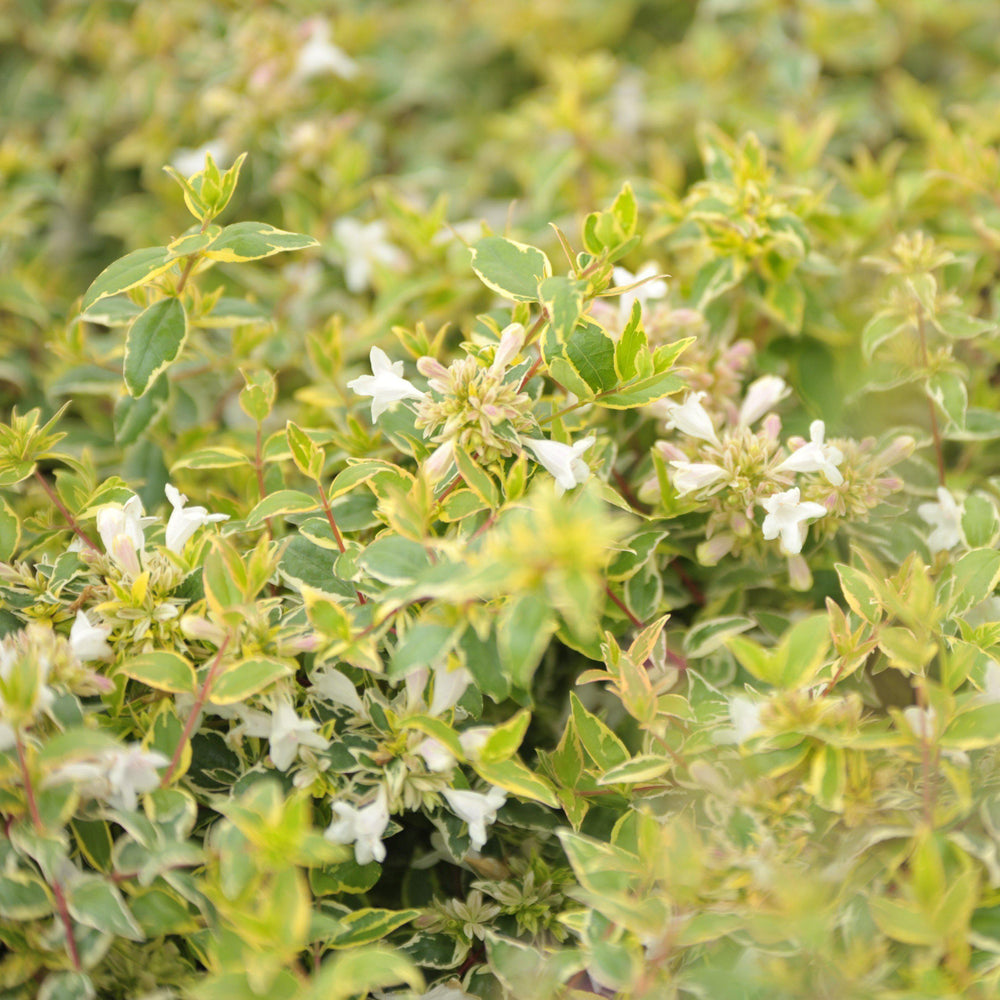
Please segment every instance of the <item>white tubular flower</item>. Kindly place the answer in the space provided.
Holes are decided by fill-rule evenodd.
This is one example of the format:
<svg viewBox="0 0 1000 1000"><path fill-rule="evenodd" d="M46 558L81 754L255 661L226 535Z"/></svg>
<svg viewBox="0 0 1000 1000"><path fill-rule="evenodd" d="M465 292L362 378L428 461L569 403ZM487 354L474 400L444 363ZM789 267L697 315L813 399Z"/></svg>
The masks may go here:
<svg viewBox="0 0 1000 1000"><path fill-rule="evenodd" d="M436 739L428 736L414 747L414 752L423 759L428 770L438 773L445 772L451 769L456 762L456 758L446 746Z"/></svg>
<svg viewBox="0 0 1000 1000"><path fill-rule="evenodd" d="M442 479L454 461L454 439L448 439L436 448L424 463L422 468L429 481L435 483Z"/></svg>
<svg viewBox="0 0 1000 1000"><path fill-rule="evenodd" d="M613 271L613 279L616 287L623 287L643 281L644 283L621 294L619 300L619 317L622 323L626 323L630 317L634 301L638 301L644 307L647 302L663 299L668 295L668 287L665 280L656 277L659 273L659 265L655 262L647 262L634 274L623 267L615 267Z"/></svg>
<svg viewBox="0 0 1000 1000"><path fill-rule="evenodd" d="M112 630L110 626L98 626L91 623L86 613L82 610L78 610L70 632L69 641L72 653L83 662L100 659L108 659L113 655L112 650L106 640Z"/></svg>
<svg viewBox="0 0 1000 1000"><path fill-rule="evenodd" d="M679 496L683 496L693 492L697 492L716 484L727 475L726 470L712 463L694 463L676 460L669 463L676 470L673 476L673 484Z"/></svg>
<svg viewBox="0 0 1000 1000"><path fill-rule="evenodd" d="M405 259L401 251L387 240L387 228L384 222L378 220L365 225L350 217L342 217L334 224L334 237L343 249L345 282L349 291L359 293L369 286L376 265L391 267L401 266Z"/></svg>
<svg viewBox="0 0 1000 1000"><path fill-rule="evenodd" d="M488 726L473 727L459 733L459 741L463 751L469 759L474 760L478 758L480 751L492 732Z"/></svg>
<svg viewBox="0 0 1000 1000"><path fill-rule="evenodd" d="M446 663L435 666L433 673L434 680L433 693L429 708L429 714L436 717L445 711L455 706L473 680L472 674L464 667L460 666L450 669Z"/></svg>
<svg viewBox="0 0 1000 1000"><path fill-rule="evenodd" d="M916 737L924 742L929 742L935 737L937 725L936 713L933 707L922 708L912 705L902 710L902 715L907 724Z"/></svg>
<svg viewBox="0 0 1000 1000"><path fill-rule="evenodd" d="M405 399L422 399L425 394L402 377L404 368L403 361L392 362L386 353L377 347L371 347L370 360L373 374L360 376L346 384L357 394L372 397L371 416L373 423L387 409L395 403Z"/></svg>
<svg viewBox="0 0 1000 1000"><path fill-rule="evenodd" d="M741 743L760 733L763 729L761 719L762 703L743 695L738 695L731 698L728 705L730 720L734 728L736 741Z"/></svg>
<svg viewBox="0 0 1000 1000"><path fill-rule="evenodd" d="M160 779L157 769L170 763L168 758L158 751L147 751L138 743L132 743L123 749L108 751L101 755L101 762L104 766L108 789L107 801L114 807L128 811L136 809L139 794L154 790L159 785Z"/></svg>
<svg viewBox="0 0 1000 1000"><path fill-rule="evenodd" d="M831 485L838 486L843 483L843 476L837 467L843 460L843 454L839 448L829 444L824 444L825 426L823 420L815 420L810 425L810 442L797 449L777 467L777 471L808 472L822 472Z"/></svg>
<svg viewBox="0 0 1000 1000"><path fill-rule="evenodd" d="M719 440L711 418L700 402L707 394L703 392L689 393L682 405L669 400L664 400L662 405L666 415L666 428L677 429L690 436L718 445Z"/></svg>
<svg viewBox="0 0 1000 1000"><path fill-rule="evenodd" d="M144 532L145 526L156 521L154 517L144 517L142 503L138 496L132 496L124 505L110 504L101 507L97 514L96 525L106 551L119 566L128 572L137 575L140 571L139 554L144 550Z"/></svg>
<svg viewBox="0 0 1000 1000"><path fill-rule="evenodd" d="M359 70L358 64L330 41L331 31L327 21L319 17L307 22L308 37L298 53L294 75L296 79L305 80L321 74L332 74L347 80L354 78Z"/></svg>
<svg viewBox="0 0 1000 1000"><path fill-rule="evenodd" d="M205 507L199 506L185 508L187 497L170 484L166 484L165 493L173 508L166 528L165 543L168 550L179 554L187 541L199 527L209 523L219 522L229 519L228 514L209 514Z"/></svg>
<svg viewBox="0 0 1000 1000"><path fill-rule="evenodd" d="M933 527L927 541L931 554L949 550L962 540L961 518L962 510L948 490L943 487L937 487L938 503L929 502L919 505L917 511L920 518Z"/></svg>
<svg viewBox="0 0 1000 1000"><path fill-rule="evenodd" d="M484 846L487 838L486 826L495 822L497 811L506 803L506 792L492 785L487 793L456 789L444 789L442 793L454 813L467 824L472 848L477 851Z"/></svg>
<svg viewBox="0 0 1000 1000"><path fill-rule="evenodd" d="M302 719L288 701L280 700L271 716L271 727L268 735L271 760L279 770L286 771L297 757L300 745L320 750L329 746L328 741L314 731L319 728L319 724L311 720Z"/></svg>
<svg viewBox="0 0 1000 1000"><path fill-rule="evenodd" d="M332 667L324 666L315 671L311 676L312 689L327 701L345 706L360 714L364 713L363 703L353 682L344 674Z"/></svg>
<svg viewBox="0 0 1000 1000"><path fill-rule="evenodd" d="M772 375L765 375L749 385L739 412L739 424L749 426L772 409L778 402L789 394L789 389L782 378Z"/></svg>
<svg viewBox="0 0 1000 1000"><path fill-rule="evenodd" d="M796 487L786 491L777 493L762 501L762 505L767 513L763 523L763 537L768 540L780 537L781 550L788 556L800 553L807 534L807 521L824 516L828 513L824 506L814 502L800 501L800 488Z"/></svg>
<svg viewBox="0 0 1000 1000"><path fill-rule="evenodd" d="M498 375L502 374L521 350L525 337L524 327L519 323L512 323L503 330L490 369L491 374Z"/></svg>
<svg viewBox="0 0 1000 1000"><path fill-rule="evenodd" d="M386 851L381 838L390 821L385 788L380 786L376 800L358 809L345 803L334 803L332 807L335 818L324 833L324 837L333 843L344 844L354 843L356 860L359 865L365 865L374 860L380 862L385 859Z"/></svg>
<svg viewBox="0 0 1000 1000"><path fill-rule="evenodd" d="M595 443L597 437L590 435L572 445L541 439L525 439L524 443L531 449L538 461L556 480L557 490L560 494L581 484L589 478L591 470L580 456Z"/></svg>

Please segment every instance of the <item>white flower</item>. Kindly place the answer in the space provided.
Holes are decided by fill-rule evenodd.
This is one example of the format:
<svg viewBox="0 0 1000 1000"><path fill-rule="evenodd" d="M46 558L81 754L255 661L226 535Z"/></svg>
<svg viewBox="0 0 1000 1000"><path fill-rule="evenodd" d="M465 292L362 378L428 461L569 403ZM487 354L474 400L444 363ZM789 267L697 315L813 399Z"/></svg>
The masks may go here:
<svg viewBox="0 0 1000 1000"><path fill-rule="evenodd" d="M675 428L690 436L718 445L719 441L711 417L699 401L707 394L703 392L689 393L682 405L670 400L663 400L662 407L666 414L666 429Z"/></svg>
<svg viewBox="0 0 1000 1000"><path fill-rule="evenodd" d="M345 844L354 842L356 862L364 866L373 860L381 862L385 859L386 851L381 839L389 821L389 815L385 789L380 787L376 800L358 809L345 803L334 803L332 808L336 817L324 833L325 838L334 843Z"/></svg>
<svg viewBox="0 0 1000 1000"><path fill-rule="evenodd" d="M136 809L139 793L145 793L153 790L159 785L160 779L156 769L169 764L168 758L158 751L147 751L138 743L133 743L124 748L107 751L100 757L108 787L107 800L114 807L129 811Z"/></svg>
<svg viewBox="0 0 1000 1000"><path fill-rule="evenodd" d="M489 727L473 727L463 731L459 735L459 741L463 751L468 758L474 760L479 757L479 752L488 739L492 731Z"/></svg>
<svg viewBox="0 0 1000 1000"><path fill-rule="evenodd" d="M198 528L205 524L227 520L230 516L226 514L209 514L205 507L199 506L184 508L188 498L172 485L168 483L165 487L165 493L173 508L166 528L165 543L168 550L180 554L186 542Z"/></svg>
<svg viewBox="0 0 1000 1000"><path fill-rule="evenodd" d="M472 848L478 851L485 843L487 838L486 826L495 822L497 811L506 803L506 792L492 785L487 793L455 789L444 789L442 793L454 813L467 824Z"/></svg>
<svg viewBox="0 0 1000 1000"><path fill-rule="evenodd" d="M343 249L345 280L348 289L354 293L360 292L370 285L375 265L379 264L389 267L400 267L404 260L402 252L387 240L387 228L384 222L377 220L366 225L351 217L342 217L334 224L334 237Z"/></svg>
<svg viewBox="0 0 1000 1000"><path fill-rule="evenodd" d="M589 478L591 471L580 456L595 443L597 437L587 436L573 445L542 439L525 439L524 443L532 450L540 464L555 478L558 492L561 493L583 483Z"/></svg>
<svg viewBox="0 0 1000 1000"><path fill-rule="evenodd" d="M743 695L738 695L731 698L728 705L729 714L735 733L736 741L741 743L761 732L762 728L761 717L762 703L751 699Z"/></svg>
<svg viewBox="0 0 1000 1000"><path fill-rule="evenodd" d="M434 686L433 693L429 707L429 714L436 717L456 705L473 679L472 675L465 667L461 666L450 668L447 663L438 663L433 670Z"/></svg>
<svg viewBox="0 0 1000 1000"><path fill-rule="evenodd" d="M685 461L674 460L669 463L676 471L673 477L673 484L679 496L683 496L689 493L700 491L717 483L727 475L726 470L719 466L712 463L693 463Z"/></svg>
<svg viewBox="0 0 1000 1000"><path fill-rule="evenodd" d="M437 447L424 463L422 468L429 481L434 484L443 477L454 462L454 439L449 439Z"/></svg>
<svg viewBox="0 0 1000 1000"><path fill-rule="evenodd" d="M271 760L279 770L286 771L296 758L300 745L322 750L329 745L327 740L314 731L319 728L319 723L299 717L294 708L288 701L280 700L271 716L271 727L268 735Z"/></svg>
<svg viewBox="0 0 1000 1000"><path fill-rule="evenodd" d="M70 632L69 641L72 653L80 660L85 662L98 659L109 659L112 655L112 651L106 640L112 630L110 626L98 626L91 623L86 613L82 610L78 610Z"/></svg>
<svg viewBox="0 0 1000 1000"><path fill-rule="evenodd" d="M843 453L835 445L824 444L825 426L823 420L815 420L810 425L810 441L797 449L777 467L777 471L808 472L822 472L831 485L838 486L844 482L843 477L837 467L843 460Z"/></svg>
<svg viewBox="0 0 1000 1000"><path fill-rule="evenodd" d="M357 63L330 41L330 27L326 19L316 18L307 23L309 32L307 39L299 51L294 75L296 79L304 80L321 74L330 73L348 80L356 76L359 70Z"/></svg>
<svg viewBox="0 0 1000 1000"><path fill-rule="evenodd" d="M654 262L647 262L634 274L623 267L615 267L613 271L613 279L616 287L623 287L640 282L644 283L621 294L619 300L619 318L624 325L630 317L634 301L638 301L644 307L647 302L663 299L668 295L668 287L666 281L655 277L660 273L659 266Z"/></svg>
<svg viewBox="0 0 1000 1000"><path fill-rule="evenodd" d="M323 666L313 673L311 679L312 687L322 698L335 704L343 705L360 714L364 714L364 706L353 682L344 674L330 666Z"/></svg>
<svg viewBox="0 0 1000 1000"><path fill-rule="evenodd" d="M739 412L739 424L746 426L750 426L758 419L773 408L779 401L789 394L789 390L783 379L774 375L766 375L752 382L747 390Z"/></svg>
<svg viewBox="0 0 1000 1000"><path fill-rule="evenodd" d="M358 395L372 397L371 418L375 422L381 414L393 404L404 399L421 399L425 394L402 377L404 368L402 361L392 362L383 350L377 347L371 347L370 359L373 375L362 375L346 384Z"/></svg>
<svg viewBox="0 0 1000 1000"><path fill-rule="evenodd" d="M902 711L903 718L916 737L925 742L932 740L936 732L936 713L933 707L922 708L912 705Z"/></svg>
<svg viewBox="0 0 1000 1000"><path fill-rule="evenodd" d="M805 540L807 529L805 522L826 515L828 510L819 503L800 500L800 489L796 487L786 491L777 493L762 501L762 505L767 513L763 523L763 537L768 540L780 537L781 550L788 555L800 553Z"/></svg>
<svg viewBox="0 0 1000 1000"><path fill-rule="evenodd" d="M523 325L519 323L512 323L503 330L495 352L494 358L489 370L491 374L498 375L502 374L521 350L525 339L525 331Z"/></svg>
<svg viewBox="0 0 1000 1000"><path fill-rule="evenodd" d="M992 702L996 702L1000 701L1000 665L995 660L989 659L984 675L984 688L983 693L984 699Z"/></svg>
<svg viewBox="0 0 1000 1000"><path fill-rule="evenodd" d="M444 772L450 770L457 760L447 747L435 738L428 736L414 747L414 752L422 757L428 770L435 772Z"/></svg>
<svg viewBox="0 0 1000 1000"><path fill-rule="evenodd" d="M931 502L918 505L917 512L920 518L934 527L927 540L931 553L949 550L962 540L961 521L962 510L945 487L938 487L937 491L938 503Z"/></svg>
<svg viewBox="0 0 1000 1000"><path fill-rule="evenodd" d="M96 524L106 551L124 570L136 576L140 571L139 554L144 548L144 532L145 526L156 521L154 517L144 517L142 504L139 496L133 496L123 505L115 503L102 506L97 513Z"/></svg>
<svg viewBox="0 0 1000 1000"><path fill-rule="evenodd" d="M205 168L207 154L211 154L214 162L221 168L229 156L227 146L221 139L214 139L196 149L184 148L176 151L171 161L171 165L186 179L201 171Z"/></svg>

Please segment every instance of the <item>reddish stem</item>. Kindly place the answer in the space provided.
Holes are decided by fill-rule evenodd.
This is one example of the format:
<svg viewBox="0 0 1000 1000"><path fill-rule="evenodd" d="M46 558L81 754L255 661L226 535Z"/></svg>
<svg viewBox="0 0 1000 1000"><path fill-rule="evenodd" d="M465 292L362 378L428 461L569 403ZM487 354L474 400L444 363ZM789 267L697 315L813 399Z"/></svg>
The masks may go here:
<svg viewBox="0 0 1000 1000"><path fill-rule="evenodd" d="M68 905L60 881L54 878L51 884L58 912L66 934L67 946L74 970L80 971L82 967L73 929L72 919L69 913ZM22 742L18 736L15 742L18 759L21 770L29 813L34 827L39 834L44 834L45 828L38 807Z"/></svg>
<svg viewBox="0 0 1000 1000"><path fill-rule="evenodd" d="M643 629L645 625L611 589L610 585L605 583L604 588L607 595L624 614L636 628ZM679 670L684 671L688 669L688 661L682 656L665 647L666 658ZM643 665L648 668L654 665L651 660L647 660Z"/></svg>
<svg viewBox="0 0 1000 1000"><path fill-rule="evenodd" d="M317 486L320 496L323 508L334 535L339 550L342 554L346 551L346 547L338 527L331 507L326 496L325 491L321 483L317 481ZM355 588L355 593L360 606L368 602L365 596L360 590Z"/></svg>
<svg viewBox="0 0 1000 1000"><path fill-rule="evenodd" d="M188 718L183 731L168 768L160 783L160 788L166 788L169 784L180 763L184 748L190 739L198 717L207 699L211 686L214 681L231 638L231 634L227 634L217 651Z"/></svg>
<svg viewBox="0 0 1000 1000"><path fill-rule="evenodd" d="M90 548L96 553L100 553L100 549L79 524L63 503L37 467L34 470L34 476L56 507L62 514L71 530Z"/></svg>

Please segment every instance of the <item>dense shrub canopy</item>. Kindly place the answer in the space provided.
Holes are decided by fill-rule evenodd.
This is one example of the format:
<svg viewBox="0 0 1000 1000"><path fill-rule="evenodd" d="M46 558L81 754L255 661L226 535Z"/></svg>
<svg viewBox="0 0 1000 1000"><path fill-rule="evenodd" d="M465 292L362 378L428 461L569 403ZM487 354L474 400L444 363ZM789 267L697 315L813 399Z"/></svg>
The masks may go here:
<svg viewBox="0 0 1000 1000"><path fill-rule="evenodd" d="M980 0L615 0L227 3L30 0L0 12L0 337L0 992L13 998L423 998L427 999L990 998L1000 993L1000 559L997 271L1000 266L1000 8Z"/></svg>

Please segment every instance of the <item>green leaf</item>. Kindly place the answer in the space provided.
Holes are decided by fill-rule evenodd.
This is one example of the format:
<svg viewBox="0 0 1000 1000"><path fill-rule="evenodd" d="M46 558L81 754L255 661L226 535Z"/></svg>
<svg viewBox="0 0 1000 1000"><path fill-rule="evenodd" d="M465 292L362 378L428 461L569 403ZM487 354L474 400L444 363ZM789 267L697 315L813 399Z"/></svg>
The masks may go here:
<svg viewBox="0 0 1000 1000"><path fill-rule="evenodd" d="M691 307L701 312L715 299L729 289L735 286L739 281L732 258L726 257L710 261L701 267L695 277L691 292Z"/></svg>
<svg viewBox="0 0 1000 1000"><path fill-rule="evenodd" d="M396 911L392 910L372 908L363 908L351 912L338 919L338 931L325 939L326 946L338 949L370 944L382 939L400 927L410 922L420 915L422 911L413 909Z"/></svg>
<svg viewBox="0 0 1000 1000"><path fill-rule="evenodd" d="M48 975L40 986L37 996L37 1000L93 1000L97 994L91 978L85 972L70 971L52 972Z"/></svg>
<svg viewBox="0 0 1000 1000"><path fill-rule="evenodd" d="M457 445L454 449L454 457L459 473L469 488L482 502L487 504L492 510L499 506L500 498L499 490L494 480L475 460L463 447Z"/></svg>
<svg viewBox="0 0 1000 1000"><path fill-rule="evenodd" d="M386 534L371 543L358 558L358 563L369 575L382 582L392 584L412 583L431 566L430 559L424 547L419 543L401 536Z"/></svg>
<svg viewBox="0 0 1000 1000"><path fill-rule="evenodd" d="M868 323L862 332L861 345L866 360L871 360L880 345L893 337L905 329L906 323L898 313L885 311L876 314Z"/></svg>
<svg viewBox="0 0 1000 1000"><path fill-rule="evenodd" d="M0 916L10 921L25 921L43 918L53 911L53 904L46 886L41 877L33 872L23 871L12 871L0 874Z"/></svg>
<svg viewBox="0 0 1000 1000"><path fill-rule="evenodd" d="M927 381L926 389L929 396L948 421L949 429L964 430L968 398L965 383L955 372L937 372Z"/></svg>
<svg viewBox="0 0 1000 1000"><path fill-rule="evenodd" d="M357 864L352 852L349 858L338 864L332 864L310 869L309 878L311 889L318 895L337 895L341 893L355 894L364 893L373 887L381 875L381 865L374 861L364 865Z"/></svg>
<svg viewBox="0 0 1000 1000"><path fill-rule="evenodd" d="M661 756L645 754L639 755L623 763L607 769L599 779L598 784L604 786L622 783L632 784L654 780L670 770L673 765L670 760Z"/></svg>
<svg viewBox="0 0 1000 1000"><path fill-rule="evenodd" d="M901 943L922 946L932 946L941 943L941 935L926 914L910 905L879 897L869 899L869 908L876 925L886 936Z"/></svg>
<svg viewBox="0 0 1000 1000"><path fill-rule="evenodd" d="M419 622L406 631L393 652L387 673L387 678L394 679L404 676L415 668L435 662L447 653L460 633L460 627L426 622Z"/></svg>
<svg viewBox="0 0 1000 1000"><path fill-rule="evenodd" d="M491 236L478 241L472 251L472 268L485 285L502 296L518 301L533 302L538 299L538 287L540 282L551 275L551 265L545 254L536 248L501 237Z"/></svg>
<svg viewBox="0 0 1000 1000"><path fill-rule="evenodd" d="M241 701L263 690L281 678L294 674L293 667L283 662L265 657L251 657L230 665L215 682L209 693L209 700L215 704L229 704Z"/></svg>
<svg viewBox="0 0 1000 1000"><path fill-rule="evenodd" d="M626 237L631 237L635 232L638 214L635 196L630 184L626 182L613 202L611 211L618 225Z"/></svg>
<svg viewBox="0 0 1000 1000"><path fill-rule="evenodd" d="M877 623L883 615L877 590L868 576L858 570L844 564L837 563L835 566L845 598L851 610L870 623Z"/></svg>
<svg viewBox="0 0 1000 1000"><path fill-rule="evenodd" d="M564 351L565 357L584 380L593 392L604 392L618 386L618 378L615 369L615 344L602 328L593 323L585 322L576 329L566 343Z"/></svg>
<svg viewBox="0 0 1000 1000"><path fill-rule="evenodd" d="M135 941L143 941L145 936L141 928L126 906L119 890L102 876L86 875L81 873L68 888L67 901L70 914L74 920L105 933L111 933Z"/></svg>
<svg viewBox="0 0 1000 1000"><path fill-rule="evenodd" d="M548 780L531 770L515 756L501 762L489 763L480 761L473 764L474 769L484 780L501 788L521 798L540 802L555 808L559 808L559 801L552 786Z"/></svg>
<svg viewBox="0 0 1000 1000"><path fill-rule="evenodd" d="M309 236L284 231L260 222L247 221L224 227L219 235L204 252L204 257L225 263L237 263L260 259L282 252L299 250L318 245L317 241Z"/></svg>
<svg viewBox="0 0 1000 1000"><path fill-rule="evenodd" d="M992 594L1000 580L1000 551L990 548L983 548L969 551L959 558L952 568L955 586L950 610L954 613L961 613L980 603Z"/></svg>
<svg viewBox="0 0 1000 1000"><path fill-rule="evenodd" d="M630 317L615 346L614 367L621 381L627 383L639 374L636 360L641 351L647 348L648 340L642 326L642 308L640 300L635 300L632 305Z"/></svg>
<svg viewBox="0 0 1000 1000"><path fill-rule="evenodd" d="M685 656L691 660L707 656L726 645L729 638L755 627L755 623L751 619L740 616L729 616L702 621L685 635L683 646Z"/></svg>
<svg viewBox="0 0 1000 1000"><path fill-rule="evenodd" d="M564 276L554 276L543 280L538 287L538 297L548 313L548 322L555 336L560 343L564 343L572 333L583 311L584 297L580 283Z"/></svg>
<svg viewBox="0 0 1000 1000"><path fill-rule="evenodd" d="M279 490L262 499L249 513L246 523L248 528L255 528L261 526L268 518L280 515L308 512L317 509L320 505L317 499L300 491L292 490Z"/></svg>
<svg viewBox="0 0 1000 1000"><path fill-rule="evenodd" d="M972 494L965 499L962 510L962 531L968 546L972 549L990 547L995 544L1000 528L995 505L988 497L978 494Z"/></svg>
<svg viewBox="0 0 1000 1000"><path fill-rule="evenodd" d="M956 311L945 311L932 316L932 322L947 338L954 340L964 340L995 333L998 325L992 321L983 319Z"/></svg>
<svg viewBox="0 0 1000 1000"><path fill-rule="evenodd" d="M570 697L572 715L577 733L582 746L597 766L604 771L630 760L630 755L622 742L598 717L587 711L576 694L571 692Z"/></svg>
<svg viewBox="0 0 1000 1000"><path fill-rule="evenodd" d="M171 467L171 472L184 468L195 470L232 468L250 464L250 459L237 449L223 446L214 446L196 450L175 461Z"/></svg>
<svg viewBox="0 0 1000 1000"><path fill-rule="evenodd" d="M423 991L423 979L418 969L409 960L399 953L384 947L370 946L340 953L331 961L325 961L318 974L312 977L308 986L296 995L296 1000L346 1000L359 996L366 996L373 990L405 982L416 991Z"/></svg>
<svg viewBox="0 0 1000 1000"><path fill-rule="evenodd" d="M479 760L488 763L499 763L506 760L515 754L520 746L529 725L531 716L528 711L523 709L504 723L492 729L479 751Z"/></svg>
<svg viewBox="0 0 1000 1000"><path fill-rule="evenodd" d="M176 259L166 247L159 246L135 250L106 267L89 287L82 300L81 310L84 314L96 303L106 297L118 294L149 281L170 268Z"/></svg>
<svg viewBox="0 0 1000 1000"><path fill-rule="evenodd" d="M990 702L983 704L975 705L955 716L947 727L940 741L942 746L960 750L971 750L1000 744L1000 702Z"/></svg>
<svg viewBox="0 0 1000 1000"><path fill-rule="evenodd" d="M325 455L321 447L314 442L305 431L292 421L288 421L286 425L286 436L290 452L295 463L299 470L304 475L315 480L319 479L325 459Z"/></svg>
<svg viewBox="0 0 1000 1000"><path fill-rule="evenodd" d="M506 604L501 612L497 630L497 649L505 673L516 686L527 689L555 630L556 624L552 609L546 600L532 594L525 594Z"/></svg>
<svg viewBox="0 0 1000 1000"><path fill-rule="evenodd" d="M124 379L131 396L139 398L146 392L158 374L176 360L183 348L188 332L187 316L179 298L171 297L154 303L142 312L129 329L126 341L124 363Z"/></svg>
<svg viewBox="0 0 1000 1000"><path fill-rule="evenodd" d="M18 548L21 536L20 521L15 512L5 498L0 497L0 562L10 562Z"/></svg>
<svg viewBox="0 0 1000 1000"><path fill-rule="evenodd" d="M120 446L125 447L135 443L146 429L152 425L162 414L166 408L169 395L169 380L165 374L161 374L144 395L137 399L127 392L121 395L115 405L113 419L116 443Z"/></svg>
<svg viewBox="0 0 1000 1000"><path fill-rule="evenodd" d="M653 373L647 377L637 379L613 391L604 393L594 398L594 402L600 406L615 409L628 409L643 406L681 390L685 384L679 377L671 372Z"/></svg>
<svg viewBox="0 0 1000 1000"><path fill-rule="evenodd" d="M178 654L167 651L155 651L145 653L125 662L121 669L126 675L152 688L177 693L185 693L194 694L197 689L197 681L194 669L189 661Z"/></svg>

